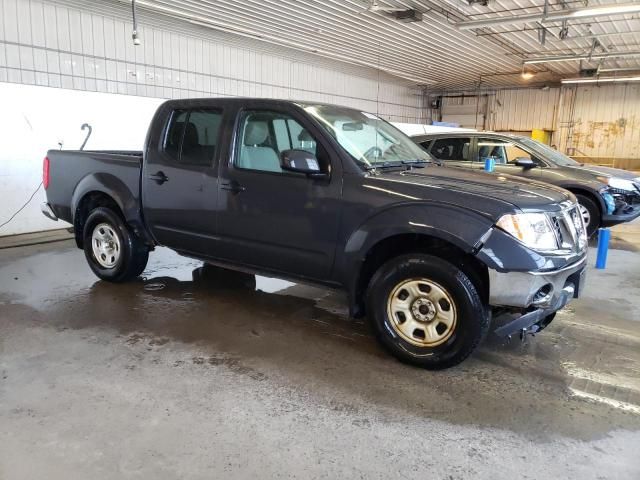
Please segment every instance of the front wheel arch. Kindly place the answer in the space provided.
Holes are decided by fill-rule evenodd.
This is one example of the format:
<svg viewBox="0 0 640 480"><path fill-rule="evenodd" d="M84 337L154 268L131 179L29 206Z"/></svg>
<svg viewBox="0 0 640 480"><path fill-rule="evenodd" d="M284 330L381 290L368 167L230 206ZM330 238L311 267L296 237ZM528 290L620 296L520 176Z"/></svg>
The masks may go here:
<svg viewBox="0 0 640 480"><path fill-rule="evenodd" d="M370 281L378 269L386 262L395 257L411 253L432 255L452 263L463 271L474 284L483 302L488 302L489 292L489 279L487 267L473 255L466 252L456 245L440 238L428 235L418 234L398 234L380 240L368 250L359 266L357 275L350 291L350 310L353 316L362 318L366 313L366 304L365 300Z"/></svg>

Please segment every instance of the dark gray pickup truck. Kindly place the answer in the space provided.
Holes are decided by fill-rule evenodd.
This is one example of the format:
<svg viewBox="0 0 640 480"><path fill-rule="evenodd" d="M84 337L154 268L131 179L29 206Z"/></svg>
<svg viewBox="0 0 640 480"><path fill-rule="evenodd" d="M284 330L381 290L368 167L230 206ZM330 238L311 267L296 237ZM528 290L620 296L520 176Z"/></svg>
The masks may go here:
<svg viewBox="0 0 640 480"><path fill-rule="evenodd" d="M212 264L347 290L351 316L367 316L379 341L400 360L435 370L458 364L472 352L489 331L492 318L495 332L505 337L544 329L558 310L579 293L584 281L587 237L574 195L566 190L536 182L436 166L429 154L390 124L369 113L330 105L261 99L202 99L167 101L158 110L151 123L143 151L49 151L44 162L44 183L48 197L42 213L55 220L60 218L73 224L77 241L94 273L103 280L120 282L139 276L146 266L149 251L159 244Z"/></svg>

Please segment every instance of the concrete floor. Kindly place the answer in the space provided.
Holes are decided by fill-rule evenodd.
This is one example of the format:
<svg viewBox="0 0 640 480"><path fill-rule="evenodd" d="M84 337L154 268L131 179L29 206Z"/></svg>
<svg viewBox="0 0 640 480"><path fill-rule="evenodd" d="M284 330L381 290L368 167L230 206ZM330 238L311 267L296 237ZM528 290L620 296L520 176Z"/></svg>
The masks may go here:
<svg viewBox="0 0 640 480"><path fill-rule="evenodd" d="M639 479L640 467L640 222L616 228L607 271L590 271L585 297L572 303L547 330L524 344L489 341L470 359L455 369L433 373L402 365L379 349L363 322L348 321L340 294L258 276L256 289L242 285L237 276L219 275L163 248L152 254L144 280L118 286L96 280L86 265L84 256L70 241L0 250L0 479L263 478L576 479Z"/></svg>

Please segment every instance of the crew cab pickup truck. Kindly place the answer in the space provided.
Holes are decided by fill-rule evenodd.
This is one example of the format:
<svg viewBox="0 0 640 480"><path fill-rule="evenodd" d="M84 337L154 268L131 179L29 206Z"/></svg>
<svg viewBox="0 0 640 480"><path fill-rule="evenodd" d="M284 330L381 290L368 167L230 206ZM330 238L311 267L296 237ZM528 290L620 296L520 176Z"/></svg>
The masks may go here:
<svg viewBox="0 0 640 480"><path fill-rule="evenodd" d="M518 335L543 329L561 307L578 295L584 281L587 238L574 194L560 188L527 180L440 167L433 162L429 154L394 127L371 113L332 105L275 100L239 99L170 100L160 106L153 119L142 151L49 151L44 161L45 215L73 223L77 246L83 249L90 268L103 280L122 283L143 273L150 251L160 245L216 265L347 290L351 316L367 316L378 341L400 360L430 369L446 368L463 361L478 345L493 325L498 336Z"/></svg>

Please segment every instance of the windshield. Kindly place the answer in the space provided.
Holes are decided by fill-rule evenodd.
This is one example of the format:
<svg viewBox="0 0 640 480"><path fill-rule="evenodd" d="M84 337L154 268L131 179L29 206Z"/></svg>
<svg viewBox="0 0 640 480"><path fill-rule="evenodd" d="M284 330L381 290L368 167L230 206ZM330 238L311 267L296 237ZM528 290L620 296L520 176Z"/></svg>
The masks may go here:
<svg viewBox="0 0 640 480"><path fill-rule="evenodd" d="M317 119L320 123L356 161L361 167L368 168L398 164L429 162L431 158L428 153L416 144L406 135L387 122L372 114L348 108L328 105L310 105L304 104L300 106L308 113Z"/></svg>
<svg viewBox="0 0 640 480"><path fill-rule="evenodd" d="M519 141L524 145L529 147L540 154L545 160L548 160L557 165L562 166L578 166L581 164L558 151L545 144L526 137L518 137Z"/></svg>

